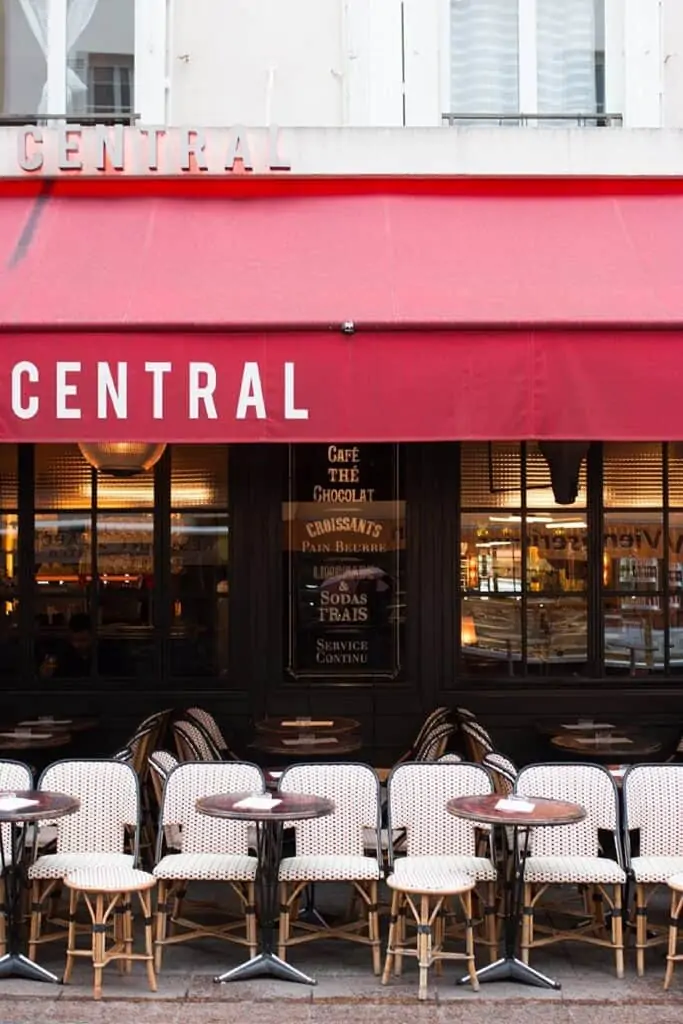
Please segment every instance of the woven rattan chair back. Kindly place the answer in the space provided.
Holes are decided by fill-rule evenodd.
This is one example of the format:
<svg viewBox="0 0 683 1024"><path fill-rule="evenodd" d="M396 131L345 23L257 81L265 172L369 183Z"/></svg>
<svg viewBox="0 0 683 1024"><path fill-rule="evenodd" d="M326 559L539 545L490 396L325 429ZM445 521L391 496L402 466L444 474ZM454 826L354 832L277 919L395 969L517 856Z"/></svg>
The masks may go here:
<svg viewBox="0 0 683 1024"><path fill-rule="evenodd" d="M41 790L63 793L77 798L80 802L79 811L57 820L57 853L126 853L126 827L135 829L134 851L136 856L139 845L140 805L140 792L138 776L131 765L118 761L85 759L59 761L48 767L41 776L38 785Z"/></svg>
<svg viewBox="0 0 683 1024"><path fill-rule="evenodd" d="M388 817L390 830L406 830L405 850L408 856L477 855L477 825L448 813L445 806L450 799L462 796L490 794L493 790L491 778L482 766L465 762L455 763L403 763L394 769L388 780Z"/></svg>
<svg viewBox="0 0 683 1024"><path fill-rule="evenodd" d="M331 799L335 805L332 813L314 820L294 823L296 842L296 852L298 856L316 855L363 856L365 852L364 829L370 829L379 837L380 821L380 785L376 773L367 765L352 763L333 764L302 764L287 768L280 780L279 790L283 792L314 795Z"/></svg>
<svg viewBox="0 0 683 1024"><path fill-rule="evenodd" d="M412 749L413 753L419 749L430 735L435 727L445 722L451 713L449 708L442 706L433 710L425 719L412 745Z"/></svg>
<svg viewBox="0 0 683 1024"><path fill-rule="evenodd" d="M228 744L218 724L213 716L207 711L198 707L193 707L186 710L185 716L194 723L198 724L210 740L216 750L223 754L229 750Z"/></svg>
<svg viewBox="0 0 683 1024"><path fill-rule="evenodd" d="M486 730L477 722L473 722L462 720L460 727L467 755L473 762L481 763L486 755L494 752L494 747L490 736Z"/></svg>
<svg viewBox="0 0 683 1024"><path fill-rule="evenodd" d="M0 760L0 791L26 791L33 789L33 781L31 769L24 763L12 760ZM11 854L12 847L11 836L11 827L10 823L4 823L0 828L0 841L2 845L3 857L8 859Z"/></svg>
<svg viewBox="0 0 683 1024"><path fill-rule="evenodd" d="M482 760L482 764L491 774L495 790L502 795L509 796L513 792L518 776L517 768L511 760L499 752L495 751L485 755Z"/></svg>
<svg viewBox="0 0 683 1024"><path fill-rule="evenodd" d="M178 755L180 761L222 761L221 755L202 728L194 722L179 720L173 723L172 730Z"/></svg>
<svg viewBox="0 0 683 1024"><path fill-rule="evenodd" d="M177 765L169 774L164 787L159 834L160 838L165 828L175 826L182 830L183 854L212 853L248 855L248 822L216 818L201 814L196 807L197 800L206 796L244 792L261 795L265 790L263 774L256 765L240 762L213 762L191 761ZM162 855L159 848L157 860Z"/></svg>
<svg viewBox="0 0 683 1024"><path fill-rule="evenodd" d="M520 770L515 788L517 794L530 798L541 797L580 804L586 811L586 816L582 821L557 827L532 829L529 842L529 852L535 857L597 857L600 849L598 830L610 831L615 839L620 864L621 862L621 842L618 833L618 794L613 780L606 768L591 764L552 763L532 765Z"/></svg>
<svg viewBox="0 0 683 1024"><path fill-rule="evenodd" d="M160 808L162 803L164 786L167 778L171 771L177 766L178 762L174 755L167 751L163 750L159 750L151 754L149 760L149 764L150 770L149 775L157 807Z"/></svg>
<svg viewBox="0 0 683 1024"><path fill-rule="evenodd" d="M622 784L624 812L624 832L627 842L630 830L640 830L640 857L680 856L683 851L683 764L667 763L668 764L636 765L626 771Z"/></svg>
<svg viewBox="0 0 683 1024"><path fill-rule="evenodd" d="M449 742L455 731L455 727L451 723L443 722L432 727L429 733L426 734L419 748L415 749L414 758L415 761L437 761L446 752Z"/></svg>

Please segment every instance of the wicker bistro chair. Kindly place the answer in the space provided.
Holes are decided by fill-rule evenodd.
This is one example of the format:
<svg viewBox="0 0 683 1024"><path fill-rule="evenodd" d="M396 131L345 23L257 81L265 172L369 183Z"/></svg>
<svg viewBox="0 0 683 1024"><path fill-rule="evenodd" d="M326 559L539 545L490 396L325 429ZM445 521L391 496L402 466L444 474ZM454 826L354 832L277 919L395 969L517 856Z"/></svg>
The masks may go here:
<svg viewBox="0 0 683 1024"><path fill-rule="evenodd" d="M477 722L463 720L460 724L460 729L468 758L475 763L481 763L486 755L496 752L492 739L486 729Z"/></svg>
<svg viewBox="0 0 683 1024"><path fill-rule="evenodd" d="M405 856L398 857L396 846L391 852L394 882L398 888L406 878L414 885L416 873L423 872L426 880L435 872L473 879L480 891L480 902L483 906L484 934L478 940L489 948L491 962L497 958L496 886L497 874L490 846L491 828L455 817L447 812L446 805L451 798L468 795L491 794L492 786L490 777L481 766L464 762L405 763L394 769L388 783L390 835L399 830L404 833L400 852L405 851ZM401 973L402 963L400 947L405 944L406 903L395 889L392 899L391 920L398 915L394 957L396 973ZM443 939L443 922L439 919L437 923L436 945L441 946ZM487 856L480 855L480 835L482 831L487 838ZM469 942L467 929L472 927L471 915L465 912L465 939Z"/></svg>
<svg viewBox="0 0 683 1024"><path fill-rule="evenodd" d="M288 793L306 793L331 799L336 807L331 814L319 819L294 823L295 856L282 858L279 871L281 911L280 915L278 953L283 960L290 946L320 938L344 939L371 945L374 974L379 975L381 969L378 906L378 883L382 876L380 842L380 787L377 775L369 766L352 763L302 764L287 768L280 780L279 790ZM308 921L292 920L301 895L309 885L323 882L348 882L367 913L367 918L357 918L337 926L320 927ZM374 853L368 852L364 844L368 828L375 831Z"/></svg>
<svg viewBox="0 0 683 1024"><path fill-rule="evenodd" d="M149 775L158 815L160 817L163 800L163 792L166 781L171 772L179 763L175 757L169 752L164 750L158 750L151 754L149 760ZM175 825L168 825L164 830L166 845L168 849L180 850L182 845L180 827Z"/></svg>
<svg viewBox="0 0 683 1024"><path fill-rule="evenodd" d="M414 755L414 761L436 761L445 754L449 742L455 731L455 727L451 724L447 722L442 722L434 726L424 737L419 747L416 748Z"/></svg>
<svg viewBox="0 0 683 1024"><path fill-rule="evenodd" d="M193 761L180 764L171 771L165 783L160 821L157 862L153 872L158 881L158 904L156 926L155 957L156 971L161 969L163 950L167 945L203 938L217 938L248 946L251 957L256 955L256 928L254 883L258 860L248 852L248 822L214 819L196 811L196 801L205 796L241 792L264 793L265 785L261 770L255 765L237 762L211 762ZM209 881L226 882L238 898L243 914L222 924L203 924L186 917L183 912L183 902L190 882ZM182 851L164 853L164 836L170 825L179 829L182 840ZM169 917L174 929L173 934L168 934ZM234 932L245 926L245 937Z"/></svg>
<svg viewBox="0 0 683 1024"><path fill-rule="evenodd" d="M518 773L517 769L513 762L504 755L497 752L491 752L484 756L481 763L487 770L491 776L495 791L502 796L508 796L512 794L517 781Z"/></svg>
<svg viewBox="0 0 683 1024"><path fill-rule="evenodd" d="M22 791L31 790L33 786L32 774L30 768L21 762L10 760L1 760L0 765L0 790L7 791ZM7 951L7 930L5 909L6 901L4 870L0 875L0 956L4 956ZM0 826L1 862L4 869L12 863L13 849L10 824L6 823Z"/></svg>
<svg viewBox="0 0 683 1024"><path fill-rule="evenodd" d="M198 707L193 707L186 710L185 714L188 720L200 728L222 759L237 759L231 751L229 745L222 732L215 718L207 711Z"/></svg>
<svg viewBox="0 0 683 1024"><path fill-rule="evenodd" d="M647 911L649 901L657 886L666 884L670 877L683 872L683 764L632 765L625 773L622 783L624 814L624 839L630 876L635 886L637 971L642 977L645 969L645 948L666 942L666 931L648 928ZM639 833L639 856L632 857L630 834L637 829Z"/></svg>
<svg viewBox="0 0 683 1024"><path fill-rule="evenodd" d="M221 754L208 735L197 723L179 719L172 724L172 731L178 755L180 761L185 762L191 761L218 762L223 760Z"/></svg>
<svg viewBox="0 0 683 1024"><path fill-rule="evenodd" d="M608 771L601 766L589 764L554 764L531 765L520 771L515 789L517 795L570 801L582 805L587 813L583 820L574 824L530 830L525 866L524 909L521 949L523 962L528 963L530 949L560 941L576 940L609 947L614 950L617 976L623 978L624 962L622 891L627 879L619 832L619 809L617 788ZM543 894L552 886L589 886L606 901L611 911L611 936L602 914L602 900L596 900L588 921L569 929L539 926L540 938L535 936L534 911ZM600 856L599 830L611 832L618 860ZM590 907L584 906L581 917L585 918Z"/></svg>
<svg viewBox="0 0 683 1024"><path fill-rule="evenodd" d="M37 945L67 937L66 923L51 915L51 922L60 927L55 931L44 933L43 926L47 899L54 900L65 876L82 868L134 868L139 853L140 793L138 777L130 765L112 760L88 760L60 760L47 768L39 779L38 789L59 792L78 798L81 806L77 812L56 822L56 853L39 854L29 868L28 875L31 885L31 917L29 941L29 958L35 959ZM132 830L132 852L128 853L127 830Z"/></svg>

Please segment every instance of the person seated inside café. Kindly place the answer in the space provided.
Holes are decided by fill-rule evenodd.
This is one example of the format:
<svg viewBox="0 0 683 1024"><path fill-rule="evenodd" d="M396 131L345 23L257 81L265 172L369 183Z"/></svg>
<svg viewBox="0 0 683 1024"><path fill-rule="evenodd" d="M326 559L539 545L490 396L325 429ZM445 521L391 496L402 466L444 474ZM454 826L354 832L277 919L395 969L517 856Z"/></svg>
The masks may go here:
<svg viewBox="0 0 683 1024"><path fill-rule="evenodd" d="M45 655L40 663L39 674L43 679L76 679L88 677L92 674L95 649L91 619L86 613L76 613L70 618L66 642L54 651ZM121 676L126 675L125 663L119 646L102 640L97 646L96 663L97 674L105 676Z"/></svg>

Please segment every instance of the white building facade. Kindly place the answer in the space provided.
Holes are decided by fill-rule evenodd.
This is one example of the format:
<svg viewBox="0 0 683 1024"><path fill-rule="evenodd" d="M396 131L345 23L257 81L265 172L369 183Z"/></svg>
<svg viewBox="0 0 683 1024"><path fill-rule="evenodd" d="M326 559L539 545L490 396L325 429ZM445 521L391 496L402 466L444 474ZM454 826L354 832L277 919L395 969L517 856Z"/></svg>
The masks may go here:
<svg viewBox="0 0 683 1024"><path fill-rule="evenodd" d="M574 117L592 127L683 128L683 5L677 0L292 0L284 5L280 0L0 0L0 115L22 119L38 112L88 118L134 114L141 124L166 125L320 127L436 127L476 123L516 125L521 113L526 123L556 126Z"/></svg>

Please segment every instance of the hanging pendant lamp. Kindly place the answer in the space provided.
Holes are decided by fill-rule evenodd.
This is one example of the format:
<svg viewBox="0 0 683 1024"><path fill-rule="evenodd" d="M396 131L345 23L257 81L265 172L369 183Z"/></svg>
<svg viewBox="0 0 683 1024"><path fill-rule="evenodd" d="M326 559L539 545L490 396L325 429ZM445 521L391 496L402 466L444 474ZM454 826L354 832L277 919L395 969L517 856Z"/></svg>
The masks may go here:
<svg viewBox="0 0 683 1024"><path fill-rule="evenodd" d="M130 477L149 470L159 461L166 447L165 443L123 442L101 442L99 443L79 443L78 447L86 461L94 468L104 474L119 477Z"/></svg>

